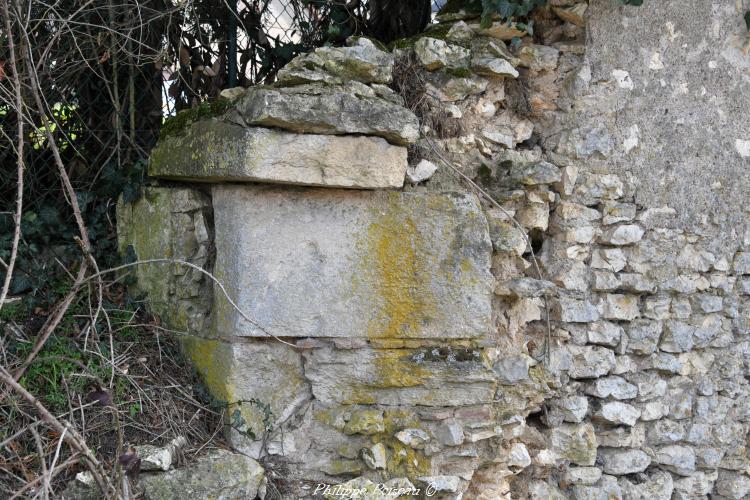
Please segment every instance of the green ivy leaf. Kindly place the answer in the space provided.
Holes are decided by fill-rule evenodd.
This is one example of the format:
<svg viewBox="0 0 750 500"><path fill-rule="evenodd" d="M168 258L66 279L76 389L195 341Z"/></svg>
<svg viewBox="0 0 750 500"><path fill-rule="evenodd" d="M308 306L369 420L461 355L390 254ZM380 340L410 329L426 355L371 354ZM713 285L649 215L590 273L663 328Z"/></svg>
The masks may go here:
<svg viewBox="0 0 750 500"><path fill-rule="evenodd" d="M508 0L500 0L497 7L497 11L503 19L508 19L514 16L516 12L517 4L513 4Z"/></svg>

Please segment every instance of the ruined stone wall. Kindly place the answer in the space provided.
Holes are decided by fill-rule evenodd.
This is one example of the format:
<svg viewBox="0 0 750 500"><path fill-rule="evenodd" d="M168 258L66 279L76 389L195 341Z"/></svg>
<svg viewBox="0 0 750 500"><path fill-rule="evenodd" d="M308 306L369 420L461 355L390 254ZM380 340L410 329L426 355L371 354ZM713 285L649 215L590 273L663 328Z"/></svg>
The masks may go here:
<svg viewBox="0 0 750 500"><path fill-rule="evenodd" d="M440 24L386 53L364 38L345 48L324 48L292 61L274 86L229 93L228 112L163 139L151 159L150 174L163 180L134 205L118 207L120 244L143 259L167 257L189 261L215 273L217 282L183 265L138 268L136 291L147 292L153 310L186 335L183 344L214 396L231 403L231 443L277 472L284 498L311 496L319 482L371 488L382 484L436 489L439 498L744 498L750 491L746 442L750 417L748 375L750 267L748 192L750 77L741 17L734 2L668 1L636 9L616 7L610 0L555 0L535 14L536 35L506 44L518 33L499 23L483 31L476 16L462 11L440 15Z"/></svg>

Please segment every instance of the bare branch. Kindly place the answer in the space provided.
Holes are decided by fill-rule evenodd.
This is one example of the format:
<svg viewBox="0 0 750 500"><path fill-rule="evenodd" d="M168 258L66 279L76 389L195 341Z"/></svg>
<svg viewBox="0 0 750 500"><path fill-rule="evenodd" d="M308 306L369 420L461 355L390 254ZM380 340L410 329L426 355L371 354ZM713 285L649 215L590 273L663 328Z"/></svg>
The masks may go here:
<svg viewBox="0 0 750 500"><path fill-rule="evenodd" d="M0 295L0 311L3 306L10 287L15 263L17 257L21 231L21 220L23 204L24 148L24 119L17 119L17 139L18 143L16 148L17 166L17 201L14 216L14 234L9 261L6 267L5 277ZM10 66L13 77L13 83L17 110L20 114L23 105L23 97L21 85L21 80L12 27L11 19L8 7L8 2L2 1L2 15L6 31L10 56Z"/></svg>
<svg viewBox="0 0 750 500"><path fill-rule="evenodd" d="M18 383L4 367L0 366L0 380L29 403L33 405L43 420L59 433L64 436L65 442L74 450L82 455L83 459L93 476L102 492L106 495L113 489L108 482L106 474L101 464L86 444L84 440L75 429L62 423L50 413L38 399Z"/></svg>

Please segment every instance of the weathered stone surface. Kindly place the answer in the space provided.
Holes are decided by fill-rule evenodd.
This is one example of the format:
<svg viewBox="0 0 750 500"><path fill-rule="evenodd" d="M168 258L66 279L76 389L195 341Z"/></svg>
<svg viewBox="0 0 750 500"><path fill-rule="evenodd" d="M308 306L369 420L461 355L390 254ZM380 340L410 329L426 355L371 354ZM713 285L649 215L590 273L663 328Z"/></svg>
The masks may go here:
<svg viewBox="0 0 750 500"><path fill-rule="evenodd" d="M528 44L521 47L518 52L518 56L520 60L519 65L530 69L534 71L552 70L557 67L560 52L553 47L534 44Z"/></svg>
<svg viewBox="0 0 750 500"><path fill-rule="evenodd" d="M558 487L553 485L546 481L540 480L532 480L528 486L529 500L565 500L568 498Z"/></svg>
<svg viewBox="0 0 750 500"><path fill-rule="evenodd" d="M503 41L489 37L475 37L471 42L471 52L473 57L480 58L500 58L506 60L515 68L521 61L511 53Z"/></svg>
<svg viewBox="0 0 750 500"><path fill-rule="evenodd" d="M275 340L262 339L241 343L231 343L215 340L184 336L181 340L181 347L200 375L204 384L216 399L228 402L256 400L268 406L273 415L277 418L286 419L300 403L311 398L309 386L304 375L302 357L298 351ZM265 427L263 421L265 416L258 405L241 405L230 410L239 409L244 423L238 431L248 431L259 440L263 438ZM236 444L246 444L241 438ZM257 450L247 452L255 455Z"/></svg>
<svg viewBox="0 0 750 500"><path fill-rule="evenodd" d="M717 472L709 473L697 472L688 477L674 478L674 497L680 500L705 496L713 491L715 482L717 478Z"/></svg>
<svg viewBox="0 0 750 500"><path fill-rule="evenodd" d="M645 232L639 225L621 225L612 228L604 232L600 238L600 242L607 244L620 246L633 244L641 240Z"/></svg>
<svg viewBox="0 0 750 500"><path fill-rule="evenodd" d="M615 272L621 271L627 264L626 258L621 249L617 248L611 249L600 249L592 252L591 267L597 269L603 269Z"/></svg>
<svg viewBox="0 0 750 500"><path fill-rule="evenodd" d="M601 422L613 425L623 425L634 426L640 416L640 411L631 405L616 401L604 403L601 407L594 415L594 419Z"/></svg>
<svg viewBox="0 0 750 500"><path fill-rule="evenodd" d="M603 211L603 216L602 223L608 225L620 222L628 222L633 220L636 215L636 205L631 203L606 202Z"/></svg>
<svg viewBox="0 0 750 500"><path fill-rule="evenodd" d="M420 349L358 349L338 350L330 348L315 349L305 353L305 375L311 383L314 396L325 404L371 404L375 402L386 405L461 406L492 402L495 394L496 377L493 371L484 364L479 351L427 348Z"/></svg>
<svg viewBox="0 0 750 500"><path fill-rule="evenodd" d="M571 345L566 346L567 350L572 356L572 366L569 370L569 376L576 379L591 378L596 378L607 374L614 368L615 362L615 358L614 353L610 350L602 347L594 346L580 346Z"/></svg>
<svg viewBox="0 0 750 500"><path fill-rule="evenodd" d="M410 495L418 489L409 481L405 478L394 478L382 483L376 483L365 477L358 477L342 483L333 485L319 484L313 492L317 495L322 495L322 498L329 500L335 500L343 498L348 499L371 500L393 500L405 495Z"/></svg>
<svg viewBox="0 0 750 500"><path fill-rule="evenodd" d="M595 462L597 454L597 441L593 426L587 422L583 424L563 424L551 430L550 442L552 451L559 456L575 464L585 466L593 466Z"/></svg>
<svg viewBox="0 0 750 500"><path fill-rule="evenodd" d="M473 57L471 60L471 69L478 74L486 76L518 78L519 73L509 61L499 57Z"/></svg>
<svg viewBox="0 0 750 500"><path fill-rule="evenodd" d="M148 171L151 176L172 179L212 182L234 181L353 188L393 188L402 186L407 166L407 148L392 145L382 138L293 133L271 128L245 127L216 120L204 120L192 124L183 135L166 137L152 153Z"/></svg>
<svg viewBox="0 0 750 500"><path fill-rule="evenodd" d="M376 83L387 84L391 82L394 61L392 55L377 48L373 42L363 37L359 37L348 40L348 47L320 47L309 53L297 56L280 70L277 75L279 85L295 85L305 83L321 82L330 83L344 83L351 80L355 80L364 83Z"/></svg>
<svg viewBox="0 0 750 500"><path fill-rule="evenodd" d="M515 255L520 256L524 253L527 247L527 242L525 234L517 227L511 223L494 218L490 218L489 225L490 236L494 249L498 252L509 252Z"/></svg>
<svg viewBox="0 0 750 500"><path fill-rule="evenodd" d="M564 479L567 484L578 485L592 485L598 482L602 475L602 470L596 467L571 467L565 472Z"/></svg>
<svg viewBox="0 0 750 500"><path fill-rule="evenodd" d="M557 287L552 283L548 281L524 277L500 283L495 287L494 292L497 295L521 298L533 298L542 297L546 295L551 296L557 291Z"/></svg>
<svg viewBox="0 0 750 500"><path fill-rule="evenodd" d="M629 383L621 377L617 376L611 376L598 379L585 389L587 394L600 398L606 398L611 397L620 400L634 399L638 394L638 388L634 385Z"/></svg>
<svg viewBox="0 0 750 500"><path fill-rule="evenodd" d="M646 444L646 436L645 425L637 424L631 427L625 426L608 427L600 426L597 431L597 436L600 446L612 448L640 448Z"/></svg>
<svg viewBox="0 0 750 500"><path fill-rule="evenodd" d="M407 167L406 172L409 181L416 184L427 180L437 171L438 166L428 160L422 159L416 165Z"/></svg>
<svg viewBox="0 0 750 500"><path fill-rule="evenodd" d="M254 460L244 455L223 450L216 450L189 466L158 474L141 474L138 484L144 488L146 497L151 500L172 500L177 498L230 500L236 498L255 498L264 475L264 469Z"/></svg>
<svg viewBox="0 0 750 500"><path fill-rule="evenodd" d="M689 475L696 470L696 458L694 450L691 447L678 445L670 445L659 448L656 452L654 459L655 462L660 464L669 470L677 474L685 476Z"/></svg>
<svg viewBox="0 0 750 500"><path fill-rule="evenodd" d="M669 500L673 499L674 481L670 473L663 471L655 471L650 474L643 474L636 476L636 480L632 481L626 478L620 478L618 482L623 492L623 497L628 499Z"/></svg>
<svg viewBox="0 0 750 500"><path fill-rule="evenodd" d="M552 400L548 402L548 413L559 414L561 421L575 423L579 423L583 421L588 411L588 399L584 396L570 396Z"/></svg>
<svg viewBox="0 0 750 500"><path fill-rule="evenodd" d="M395 438L397 439L402 443L412 448L423 448L425 444L430 440L430 435L421 429L412 428L408 428L400 431L395 434Z"/></svg>
<svg viewBox="0 0 750 500"><path fill-rule="evenodd" d="M365 409L353 413L343 428L343 432L348 435L356 434L371 435L380 434L385 431L385 424L383 411L376 409Z"/></svg>
<svg viewBox="0 0 750 500"><path fill-rule="evenodd" d="M587 338L589 343L613 347L615 347L619 344L624 334L624 329L620 326L614 323L607 321L601 321L591 324L587 332Z"/></svg>
<svg viewBox="0 0 750 500"><path fill-rule="evenodd" d="M656 445L669 444L681 441L686 438L686 426L684 422L673 421L668 419L664 419L649 425L648 436L649 442Z"/></svg>
<svg viewBox="0 0 750 500"><path fill-rule="evenodd" d="M258 324L246 321L224 298L217 298L214 329L218 335L267 336L257 325L278 336L371 338L384 340L426 338L479 338L489 333L491 289L489 265L491 247L486 223L475 196L468 195L339 191L307 189L297 190L243 186L215 186L213 191L214 215L216 226L216 274L238 306Z"/></svg>
<svg viewBox="0 0 750 500"><path fill-rule="evenodd" d="M566 297L559 297L553 304L551 313L554 319L565 322L582 323L588 323L596 321L599 317L599 313L594 305L587 301Z"/></svg>
<svg viewBox="0 0 750 500"><path fill-rule="evenodd" d="M157 470L166 471L170 469L172 465L176 460L179 452L187 443L186 437L180 436L167 443L165 446L143 445L135 446L135 451L140 460L140 471L152 471Z"/></svg>
<svg viewBox="0 0 750 500"><path fill-rule="evenodd" d="M677 353L689 351L693 347L694 339L695 327L682 322L670 320L665 322L664 327L664 331L659 346L660 349L666 352Z"/></svg>
<svg viewBox="0 0 750 500"><path fill-rule="evenodd" d="M437 97L440 101L447 102L454 102L462 100L469 96L480 94L486 90L488 85L488 80L483 77L474 75L463 77L456 77L445 74L437 73L433 74L433 83L427 83L428 92Z"/></svg>
<svg viewBox="0 0 750 500"><path fill-rule="evenodd" d="M739 252L734 256L733 268L734 272L739 275L750 275L750 252Z"/></svg>
<svg viewBox="0 0 750 500"><path fill-rule="evenodd" d="M647 454L641 450L612 448L603 448L599 450L599 459L604 473L617 475L630 474L644 471L650 465L651 460Z"/></svg>
<svg viewBox="0 0 750 500"><path fill-rule="evenodd" d="M440 475L442 476L423 476L416 479L426 486L431 484L434 492L444 492L453 493L457 492L461 483L461 479L456 476Z"/></svg>
<svg viewBox="0 0 750 500"><path fill-rule="evenodd" d="M377 443L368 449L363 449L362 456L363 460L369 468L377 470L380 469L385 469L387 465L387 451L385 446L381 443Z"/></svg>
<svg viewBox="0 0 750 500"><path fill-rule="evenodd" d="M486 29L479 24L470 24L469 26L475 30L478 34L502 40L509 41L517 37L522 37L526 34L526 30L517 25L517 23L507 22L494 22Z"/></svg>
<svg viewBox="0 0 750 500"><path fill-rule="evenodd" d="M493 367L500 383L508 385L515 384L523 380L529 379L529 367L534 360L524 355L518 355L503 357L496 361Z"/></svg>
<svg viewBox="0 0 750 500"><path fill-rule="evenodd" d="M433 71L444 67L455 68L464 68L468 66L470 56L470 52L461 46L451 45L442 40L426 37L422 37L417 40L414 45L414 50L421 64L428 70Z"/></svg>
<svg viewBox="0 0 750 500"><path fill-rule="evenodd" d="M639 306L639 301L638 297L634 295L614 294L604 294L599 305L602 317L606 319L631 321L640 315Z"/></svg>
<svg viewBox="0 0 750 500"><path fill-rule="evenodd" d="M459 20L459 21L452 24L446 35L446 39L453 42L460 43L465 43L470 41L474 36L474 30L466 24L463 20Z"/></svg>
<svg viewBox="0 0 750 500"><path fill-rule="evenodd" d="M235 103L236 109L247 124L281 128L300 133L317 134L362 134L382 137L392 143L402 145L414 142L419 136L418 120L411 112L402 107L377 97L372 89L362 85L357 87L351 83L346 86L329 86L322 84L309 84L279 89L271 87L252 87Z"/></svg>
<svg viewBox="0 0 750 500"><path fill-rule="evenodd" d="M750 492L750 479L747 475L738 473L733 471L722 470L721 469L716 484L716 492L729 498L734 499L738 499L745 498Z"/></svg>
<svg viewBox="0 0 750 500"><path fill-rule="evenodd" d="M590 227L592 223L601 219L602 215L598 210L579 204L565 201L559 204L556 208L555 212L557 225L565 228L582 227Z"/></svg>
<svg viewBox="0 0 750 500"><path fill-rule="evenodd" d="M461 445L464 441L464 433L463 426L456 420L443 422L439 425L434 432L436 439L446 446L456 446Z"/></svg>
<svg viewBox="0 0 750 500"><path fill-rule="evenodd" d="M145 187L141 198L131 204L119 199L117 209L117 234L120 253L140 260L163 259L173 259L186 261L204 269L209 262L210 244L209 223L211 208L210 198L198 190L187 188ZM165 262L136 266L129 270L136 279L136 283L130 286L130 293L136 296L147 293L150 310L161 317L174 330L197 332L204 330L212 299L206 276L198 271L182 265Z"/></svg>
<svg viewBox="0 0 750 500"><path fill-rule="evenodd" d="M553 184L561 180L561 173L559 167L544 161L531 164L514 164L510 173L512 179L525 185Z"/></svg>

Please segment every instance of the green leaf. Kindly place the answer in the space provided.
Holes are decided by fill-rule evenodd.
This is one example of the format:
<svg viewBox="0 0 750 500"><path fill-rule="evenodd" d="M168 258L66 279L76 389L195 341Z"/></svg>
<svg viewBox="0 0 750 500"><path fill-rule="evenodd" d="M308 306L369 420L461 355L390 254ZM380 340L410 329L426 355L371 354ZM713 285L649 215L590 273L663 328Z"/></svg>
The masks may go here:
<svg viewBox="0 0 750 500"><path fill-rule="evenodd" d="M507 19L511 17L515 14L517 5L516 4L512 4L507 0L501 0L498 4L497 10L503 19Z"/></svg>
<svg viewBox="0 0 750 500"><path fill-rule="evenodd" d="M239 409L235 409L232 414L231 416L232 424L233 427L239 430L240 428L246 424L246 422L242 415L240 410Z"/></svg>
<svg viewBox="0 0 750 500"><path fill-rule="evenodd" d="M748 31L750 31L750 10L745 13L744 18Z"/></svg>

